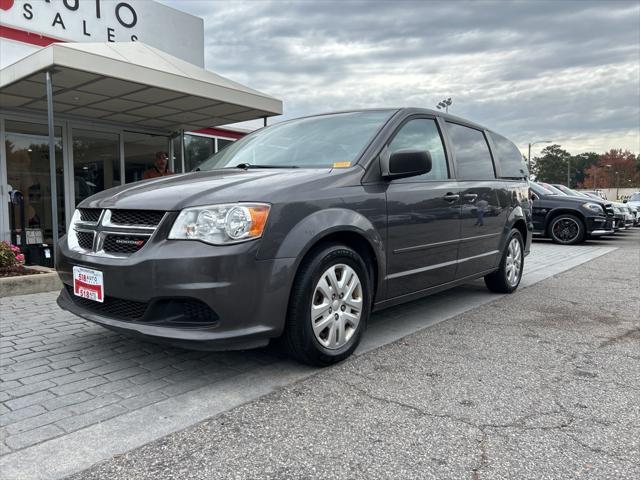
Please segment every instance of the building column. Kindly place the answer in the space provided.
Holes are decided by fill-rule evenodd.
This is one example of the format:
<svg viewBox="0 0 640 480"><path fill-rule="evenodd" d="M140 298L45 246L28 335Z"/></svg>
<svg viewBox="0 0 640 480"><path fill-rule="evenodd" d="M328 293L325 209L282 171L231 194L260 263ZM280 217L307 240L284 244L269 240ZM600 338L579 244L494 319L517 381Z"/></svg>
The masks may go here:
<svg viewBox="0 0 640 480"><path fill-rule="evenodd" d="M52 78L52 74L49 70L45 72L47 104L48 134L49 149L50 171L51 210L52 216L52 245L54 253L58 240L58 217L57 194L56 156L55 147L55 137L53 105Z"/></svg>

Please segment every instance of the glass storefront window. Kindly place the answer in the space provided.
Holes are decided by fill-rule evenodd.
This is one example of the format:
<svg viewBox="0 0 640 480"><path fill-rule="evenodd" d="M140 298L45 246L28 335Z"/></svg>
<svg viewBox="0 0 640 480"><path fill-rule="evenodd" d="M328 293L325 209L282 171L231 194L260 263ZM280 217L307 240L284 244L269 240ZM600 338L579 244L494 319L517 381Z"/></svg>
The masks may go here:
<svg viewBox="0 0 640 480"><path fill-rule="evenodd" d="M222 149L231 144L235 141L233 140L231 140L219 138L217 139L218 145L218 151L222 150Z"/></svg>
<svg viewBox="0 0 640 480"><path fill-rule="evenodd" d="M84 130L73 128L73 153L74 175L75 205L93 194L121 184L120 169L119 135L115 133Z"/></svg>
<svg viewBox="0 0 640 480"><path fill-rule="evenodd" d="M48 129L46 125L24 122L5 120L6 133L4 138L7 163L7 178L10 189L15 192L11 194L12 202L9 209L9 220L12 241L20 244L23 231L25 229L26 244L46 243L51 244L53 239L53 225L51 213L51 176L49 158ZM55 127L55 138L57 197L58 229L60 235L64 234L66 228L65 221L62 140L62 128Z"/></svg>
<svg viewBox="0 0 640 480"><path fill-rule="evenodd" d="M158 152L165 152L168 156L169 146L169 138L165 136L128 132L124 132L124 139L125 169L125 177L126 183L142 180L145 172L154 168L155 157Z"/></svg>
<svg viewBox="0 0 640 480"><path fill-rule="evenodd" d="M192 135L185 134L185 170L188 172L198 167L201 163L215 152L215 138Z"/></svg>
<svg viewBox="0 0 640 480"><path fill-rule="evenodd" d="M185 158L185 172L191 171L199 166L202 162L221 149L234 142L234 140L190 134L184 134ZM172 139L173 145L175 172L181 172L180 136ZM217 151L216 148L216 140L217 142Z"/></svg>

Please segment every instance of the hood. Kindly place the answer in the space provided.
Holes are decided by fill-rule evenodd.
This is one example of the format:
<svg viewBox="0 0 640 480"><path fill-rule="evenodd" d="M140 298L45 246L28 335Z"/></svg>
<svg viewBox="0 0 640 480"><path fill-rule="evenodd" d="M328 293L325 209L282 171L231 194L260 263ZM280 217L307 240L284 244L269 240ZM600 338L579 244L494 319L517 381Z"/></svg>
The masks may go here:
<svg viewBox="0 0 640 480"><path fill-rule="evenodd" d="M554 195L546 195L543 199L559 203L574 204L595 203L604 206L606 205L606 202L588 198L576 196Z"/></svg>
<svg viewBox="0 0 640 480"><path fill-rule="evenodd" d="M131 183L100 192L82 201L78 206L85 208L110 208L160 210L166 211L177 210L192 206L242 201L258 201L269 202L274 193L294 186L298 186L305 181L327 175L330 169L221 169L209 171L179 174Z"/></svg>

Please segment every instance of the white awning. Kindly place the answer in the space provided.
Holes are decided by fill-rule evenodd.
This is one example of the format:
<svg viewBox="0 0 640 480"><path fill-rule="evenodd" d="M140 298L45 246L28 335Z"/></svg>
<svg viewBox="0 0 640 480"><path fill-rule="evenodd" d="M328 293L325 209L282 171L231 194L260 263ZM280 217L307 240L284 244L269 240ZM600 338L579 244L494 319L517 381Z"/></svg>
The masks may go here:
<svg viewBox="0 0 640 480"><path fill-rule="evenodd" d="M228 124L282 114L282 101L247 87L139 42L125 43L56 43L42 49L0 71L0 108L46 115L47 109L44 71L53 72L53 95L54 111L57 117L98 120L124 126L165 131L191 130Z"/></svg>

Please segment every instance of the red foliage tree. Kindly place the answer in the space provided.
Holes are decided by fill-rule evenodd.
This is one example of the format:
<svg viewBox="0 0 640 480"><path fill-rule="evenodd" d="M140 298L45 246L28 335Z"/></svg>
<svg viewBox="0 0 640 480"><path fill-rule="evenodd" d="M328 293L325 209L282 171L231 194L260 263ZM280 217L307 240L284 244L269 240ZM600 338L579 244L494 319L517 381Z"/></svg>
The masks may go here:
<svg viewBox="0 0 640 480"><path fill-rule="evenodd" d="M640 171L637 157L631 152L627 150L613 149L606 153L601 154L597 163L585 169L585 176L584 181L579 184L580 188L590 189L599 188L608 188L640 186Z"/></svg>

